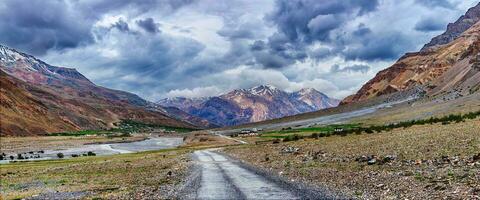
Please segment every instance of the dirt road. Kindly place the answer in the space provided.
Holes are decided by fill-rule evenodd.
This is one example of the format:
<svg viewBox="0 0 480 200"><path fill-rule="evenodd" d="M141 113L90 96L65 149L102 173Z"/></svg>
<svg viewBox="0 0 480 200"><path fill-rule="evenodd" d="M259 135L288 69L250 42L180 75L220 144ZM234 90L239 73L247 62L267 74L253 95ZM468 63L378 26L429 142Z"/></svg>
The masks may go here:
<svg viewBox="0 0 480 200"><path fill-rule="evenodd" d="M239 162L212 150L202 150L194 152L194 158L196 163L196 167L191 178L186 185L184 190L180 196L181 199L279 199L332 198L333 196L324 191L317 189L308 188L300 184L292 183L288 181L284 181L277 177L260 172Z"/></svg>

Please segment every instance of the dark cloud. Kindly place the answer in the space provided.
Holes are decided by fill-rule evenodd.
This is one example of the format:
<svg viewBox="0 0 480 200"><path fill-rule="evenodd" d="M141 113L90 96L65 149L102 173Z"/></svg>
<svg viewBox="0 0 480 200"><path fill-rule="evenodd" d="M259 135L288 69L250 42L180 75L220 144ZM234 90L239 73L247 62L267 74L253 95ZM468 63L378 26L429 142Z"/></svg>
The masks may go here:
<svg viewBox="0 0 480 200"><path fill-rule="evenodd" d="M334 64L336 65L332 65L330 71L332 73L350 72L355 72L366 73L370 70L370 66L366 65L356 64L358 65L354 65L342 67L338 66L340 65Z"/></svg>
<svg viewBox="0 0 480 200"><path fill-rule="evenodd" d="M359 24L357 29L354 32L353 30L353 35L359 37L365 36L366 35L372 33L371 29L367 27L366 26L366 25L362 23L360 24Z"/></svg>
<svg viewBox="0 0 480 200"><path fill-rule="evenodd" d="M313 58L317 59L318 60L326 58L331 55L332 55L332 51L330 49L326 48L318 48L314 50L309 53L309 55Z"/></svg>
<svg viewBox="0 0 480 200"><path fill-rule="evenodd" d="M241 39L254 39L256 36L255 32L258 31L258 25L257 25L250 23L242 23L238 24L238 22L233 21L235 22L229 22L229 24L225 25L221 30L217 31L217 34L230 40Z"/></svg>
<svg viewBox="0 0 480 200"><path fill-rule="evenodd" d="M445 30L446 26L446 23L436 18L424 18L417 22L414 28L415 30L423 32L427 32L436 31Z"/></svg>
<svg viewBox="0 0 480 200"><path fill-rule="evenodd" d="M273 62L277 64L268 66L284 67L280 64L294 63L296 61L302 61L309 56L316 59L323 59L332 56L336 53L341 53L343 48L334 34L336 32L341 29L343 25L359 16L362 16L377 9L378 4L378 0L346 0L342 1L332 0L319 1L313 0L299 0L295 1L285 0L277 0L274 11L265 18L275 24L278 31L268 38L267 46L267 50L262 50L276 56L275 61L283 60L283 62ZM321 42L333 45L332 50L324 49L313 51L308 51L306 47L316 42ZM370 30L362 25L361 29L356 33L358 38L362 34L368 34ZM257 58L263 58L256 56L258 63L264 63ZM258 50L257 46L252 50Z"/></svg>
<svg viewBox="0 0 480 200"><path fill-rule="evenodd" d="M254 51L260 51L265 49L266 47L266 43L264 41L258 40L254 42L251 46L251 50Z"/></svg>
<svg viewBox="0 0 480 200"><path fill-rule="evenodd" d="M145 19L136 21L137 25L144 29L146 31L152 33L156 33L160 32L160 30L159 28L160 24L155 22L153 19L154 18L147 18Z"/></svg>
<svg viewBox="0 0 480 200"><path fill-rule="evenodd" d="M122 19L120 19L120 20L116 22L116 23L112 25L112 27L118 29L120 31L125 32L129 32L130 30L128 23L127 23Z"/></svg>
<svg viewBox="0 0 480 200"><path fill-rule="evenodd" d="M455 7L454 5L447 0L415 0L415 2L426 7L432 8L437 7L441 7L449 9L454 9Z"/></svg>
<svg viewBox="0 0 480 200"><path fill-rule="evenodd" d="M341 44L335 44L338 45L348 44L348 48L342 49L339 53L347 60L377 61L378 60L389 60L396 59L405 53L405 49L410 49L416 44L413 44L409 37L399 32L383 32L374 34L372 33L360 36L356 36L346 37L337 41Z"/></svg>
<svg viewBox="0 0 480 200"><path fill-rule="evenodd" d="M0 2L0 25L0 41L8 45L28 52L37 55L44 55L48 49L62 50L68 48L74 48L80 45L92 43L93 39L90 29L93 22L86 17L81 13L77 12L73 9L64 1L52 1L32 0L27 3L19 3L18 1L9 0Z"/></svg>
<svg viewBox="0 0 480 200"><path fill-rule="evenodd" d="M109 0L78 1L79 0L65 0L75 4L75 6L84 13L89 13L89 15L97 15L123 9L129 9L129 11L134 11L139 14L144 13L150 10L155 9L161 11L162 14L169 14L187 5L191 4L196 0L117 0L113 1Z"/></svg>
<svg viewBox="0 0 480 200"><path fill-rule="evenodd" d="M295 1L287 0L278 0L274 11L266 18L273 22L278 28L280 33L282 33L291 41L302 40L309 41L318 40L323 41L329 33L329 32L339 26L349 18L349 17L362 15L375 10L378 5L378 0L344 0L340 1L334 0L326 0L322 1L312 0L299 0Z"/></svg>
<svg viewBox="0 0 480 200"><path fill-rule="evenodd" d="M86 1L68 0L31 0L21 3L16 0L4 0L0 2L0 42L34 55L44 55L49 49L58 50L69 49L91 44L95 42L92 33L93 26L104 14L114 10L125 9L129 9L141 13L145 12L153 8L160 9L165 13L170 13L186 5L192 4L193 0L146 0L142 1L130 0L109 1L109 0ZM128 23L120 21L113 26L122 31L129 31Z"/></svg>

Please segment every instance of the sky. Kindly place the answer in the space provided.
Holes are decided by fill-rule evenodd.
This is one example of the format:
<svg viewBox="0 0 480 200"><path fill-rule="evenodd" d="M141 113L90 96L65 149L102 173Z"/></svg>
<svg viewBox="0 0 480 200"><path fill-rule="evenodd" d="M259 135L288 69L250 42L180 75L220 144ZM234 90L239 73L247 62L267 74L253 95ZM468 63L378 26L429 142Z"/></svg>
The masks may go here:
<svg viewBox="0 0 480 200"><path fill-rule="evenodd" d="M154 101L168 97L201 97L218 95L237 88L247 88L263 84L270 84L287 91L294 91L304 88L314 88L332 97L341 99L355 92L379 71L388 67L406 52L417 51L433 37L444 32L448 23L453 22L479 1L471 0L246 0L47 0L1 0L0 5L0 43L35 56L52 65L75 68L96 84L137 94L147 100Z"/></svg>

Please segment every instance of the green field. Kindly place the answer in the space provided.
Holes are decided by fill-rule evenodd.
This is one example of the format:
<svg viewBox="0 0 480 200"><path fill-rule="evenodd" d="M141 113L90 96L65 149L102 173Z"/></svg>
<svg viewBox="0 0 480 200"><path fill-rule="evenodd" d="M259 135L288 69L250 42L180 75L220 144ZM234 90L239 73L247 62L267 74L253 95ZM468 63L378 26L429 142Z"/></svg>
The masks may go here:
<svg viewBox="0 0 480 200"><path fill-rule="evenodd" d="M266 132L261 134L260 137L267 138L285 138L290 135L310 136L311 134L316 133L332 133L337 128L341 128L344 130L348 130L355 129L360 127L360 124L337 124L333 125L329 125L318 127L311 127L294 129L290 128L285 128L281 130L275 131Z"/></svg>

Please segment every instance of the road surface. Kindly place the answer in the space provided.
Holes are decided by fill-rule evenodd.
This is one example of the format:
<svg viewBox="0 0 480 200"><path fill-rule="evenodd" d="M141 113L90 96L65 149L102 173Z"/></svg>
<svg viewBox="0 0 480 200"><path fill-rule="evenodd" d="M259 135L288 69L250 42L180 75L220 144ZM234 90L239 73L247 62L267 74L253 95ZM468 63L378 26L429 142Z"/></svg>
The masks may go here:
<svg viewBox="0 0 480 200"><path fill-rule="evenodd" d="M304 199L333 198L329 195L324 191L307 189L303 186L297 185L283 181L276 177L269 176L230 158L212 150L202 150L194 152L193 156L196 163L196 170L186 185L183 194L180 195L180 199Z"/></svg>

